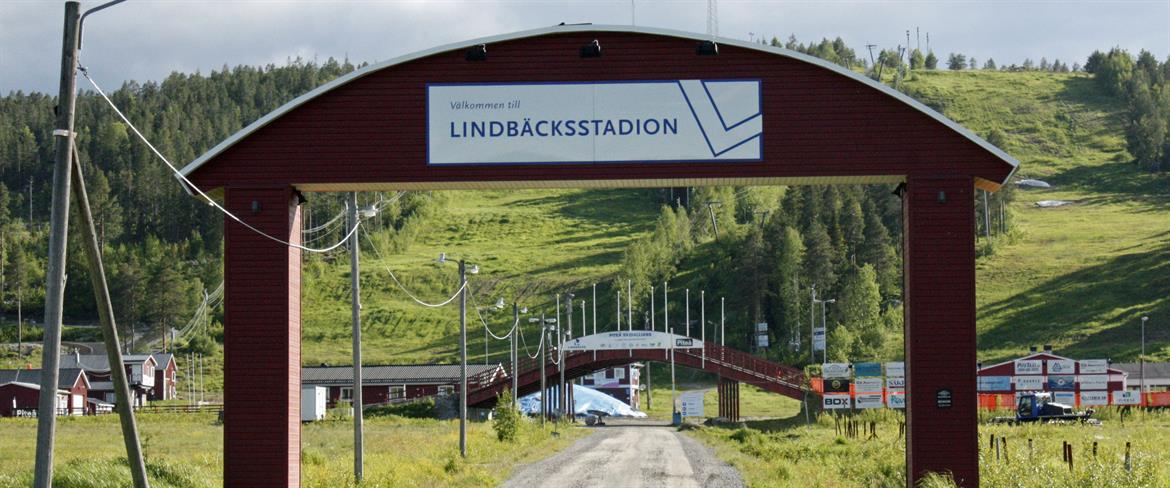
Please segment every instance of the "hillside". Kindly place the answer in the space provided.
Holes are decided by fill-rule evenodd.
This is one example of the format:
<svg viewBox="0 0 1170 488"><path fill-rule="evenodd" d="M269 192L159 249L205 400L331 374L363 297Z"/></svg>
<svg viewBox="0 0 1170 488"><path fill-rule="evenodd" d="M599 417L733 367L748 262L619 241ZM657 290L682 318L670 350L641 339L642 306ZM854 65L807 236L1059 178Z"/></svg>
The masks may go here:
<svg viewBox="0 0 1170 488"><path fill-rule="evenodd" d="M1170 357L1170 216L1170 198L1156 190L1168 176L1140 172L1125 153L1119 102L1105 94L1084 74L935 71L917 74L907 85L912 93L977 133L986 135L997 128L1004 133L1003 147L1023 162L1017 178L1040 178L1054 185L1050 190L1017 190L1010 214L1015 228L1008 236L996 236L993 251L978 260L978 320L981 361L997 361L1025 352L1029 345L1053 344L1058 351L1080 357L1135 358L1139 346L1138 317L1149 312L1148 349L1161 357ZM423 230L407 252L381 260L367 252L363 259L363 291L366 356L372 362L453 361L458 332L456 308L428 309L410 303L380 266L387 265L426 300L438 301L454 288L456 267L433 262L440 252L480 264L482 273L472 278L479 304L488 310L497 297L518 297L530 304L557 289L586 289L591 282L606 282L618 268L624 246L650 230L657 211L646 191L559 191L443 192L447 208ZM346 363L349 356L348 263L341 261L306 265L304 363ZM469 355L482 358L482 329L469 313ZM484 312L497 334L511 324L509 310ZM695 272L687 266L712 266L700 255L684 261L677 275L686 280ZM612 314L612 296L601 295L599 313L604 328ZM1073 203L1059 208L1037 208L1040 200L1065 200ZM505 358L506 345L493 340L493 360ZM700 245L697 252L710 252L710 245Z"/></svg>
<svg viewBox="0 0 1170 488"><path fill-rule="evenodd" d="M928 101L942 101L944 114L981 135L998 128L1007 133L1003 148L1022 162L1016 178L1039 178L1051 184L1053 188L1017 191L1014 204L1015 234L978 262L977 292L980 357L985 362L1005 359L1026 351L1029 345L1052 344L1056 350L1077 357L1105 357L1117 360L1134 360L1140 348L1140 316L1148 313L1147 351L1164 359L1170 356L1170 196L1165 193L1170 175L1140 172L1125 150L1120 102L1099 88L1088 75L1043 73L932 72L921 74L909 85ZM1072 204L1054 208L1039 208L1036 201L1063 200Z"/></svg>

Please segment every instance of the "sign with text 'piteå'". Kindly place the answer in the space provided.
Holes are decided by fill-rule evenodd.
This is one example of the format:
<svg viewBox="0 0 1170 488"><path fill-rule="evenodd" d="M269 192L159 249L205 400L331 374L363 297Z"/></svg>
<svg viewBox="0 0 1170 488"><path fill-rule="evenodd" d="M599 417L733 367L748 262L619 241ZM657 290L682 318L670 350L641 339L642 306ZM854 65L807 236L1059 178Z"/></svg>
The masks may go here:
<svg viewBox="0 0 1170 488"><path fill-rule="evenodd" d="M535 83L433 84L427 86L427 162L431 165L573 163L754 161L762 160L763 117L761 107L761 82L755 79Z"/></svg>

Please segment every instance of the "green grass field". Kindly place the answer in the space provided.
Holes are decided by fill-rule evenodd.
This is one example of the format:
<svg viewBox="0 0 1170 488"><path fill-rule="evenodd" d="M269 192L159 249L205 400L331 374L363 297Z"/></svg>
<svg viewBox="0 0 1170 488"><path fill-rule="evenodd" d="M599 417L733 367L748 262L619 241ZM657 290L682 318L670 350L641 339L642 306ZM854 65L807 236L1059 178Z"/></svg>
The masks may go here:
<svg viewBox="0 0 1170 488"><path fill-rule="evenodd" d="M468 433L469 458L461 460L458 450L458 424L454 421L421 420L392 417L365 419L365 482L362 486L408 487L456 486L475 487L495 485L507 478L516 466L546 457L590 432L574 426L561 426L558 437L551 436L552 425L542 429L537 422L526 422L516 443L499 442L488 423L471 422ZM223 431L212 414L141 414L138 419L153 487L209 487L222 485ZM63 419L58 423L54 487L119 488L132 485L116 415ZM353 486L352 422L348 420L327 420L302 427L302 485L308 487L334 487ZM3 447L0 451L0 487L23 487L31 485L36 433L35 419L0 419Z"/></svg>

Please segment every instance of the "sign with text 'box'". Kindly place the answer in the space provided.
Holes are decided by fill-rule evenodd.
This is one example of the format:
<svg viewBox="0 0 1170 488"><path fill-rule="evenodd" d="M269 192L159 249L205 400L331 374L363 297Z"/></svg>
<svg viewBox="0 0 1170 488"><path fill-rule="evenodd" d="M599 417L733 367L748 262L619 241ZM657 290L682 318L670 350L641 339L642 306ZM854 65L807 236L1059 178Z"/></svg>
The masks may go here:
<svg viewBox="0 0 1170 488"><path fill-rule="evenodd" d="M433 84L427 86L427 163L431 165L476 164L579 163L749 161L762 161L763 122L760 80L751 79L723 80L681 80L541 83Z"/></svg>

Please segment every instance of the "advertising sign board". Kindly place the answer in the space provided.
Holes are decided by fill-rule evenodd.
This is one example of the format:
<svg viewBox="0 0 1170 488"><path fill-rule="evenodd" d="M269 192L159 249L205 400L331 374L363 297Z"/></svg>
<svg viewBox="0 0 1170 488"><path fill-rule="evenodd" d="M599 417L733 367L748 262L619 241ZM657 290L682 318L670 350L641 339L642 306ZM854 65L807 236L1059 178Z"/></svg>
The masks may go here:
<svg viewBox="0 0 1170 488"><path fill-rule="evenodd" d="M824 363L822 367L822 376L827 379L830 378L849 378L850 376L849 363Z"/></svg>
<svg viewBox="0 0 1170 488"><path fill-rule="evenodd" d="M1043 360L1017 360L1013 363L1015 368L1014 373L1017 375L1038 375L1043 374L1042 368L1043 364Z"/></svg>
<svg viewBox="0 0 1170 488"><path fill-rule="evenodd" d="M1079 374L1108 374L1108 361L1103 359L1095 359L1093 360L1081 360L1079 363L1080 369Z"/></svg>
<svg viewBox="0 0 1170 488"><path fill-rule="evenodd" d="M1080 394L1081 406L1100 406L1109 404L1109 399L1108 392L1102 391L1082 391Z"/></svg>
<svg viewBox="0 0 1170 488"><path fill-rule="evenodd" d="M768 328L768 323L764 322L760 322L762 323L756 323L756 332L767 332Z"/></svg>
<svg viewBox="0 0 1170 488"><path fill-rule="evenodd" d="M570 351L599 350L652 349L669 349L672 344L678 349L702 348L702 341L686 337L658 331L611 331L572 339L565 343L565 350Z"/></svg>
<svg viewBox="0 0 1170 488"><path fill-rule="evenodd" d="M867 393L865 394L856 394L856 407L859 409L880 408L885 407L881 393Z"/></svg>
<svg viewBox="0 0 1170 488"><path fill-rule="evenodd" d="M886 376L891 377L905 377L905 362L886 362L885 365L885 370Z"/></svg>
<svg viewBox="0 0 1170 488"><path fill-rule="evenodd" d="M1103 374L1095 374L1093 375L1080 375L1078 378L1081 391L1082 390L1104 390L1108 389L1109 375Z"/></svg>
<svg viewBox="0 0 1170 488"><path fill-rule="evenodd" d="M433 84L427 86L427 161L428 165L475 164L570 163L742 161L762 160L763 115L761 109L761 84L759 80L688 80L602 82Z"/></svg>
<svg viewBox="0 0 1170 488"><path fill-rule="evenodd" d="M1016 391L1023 390L1029 390L1040 391L1044 389L1045 385L1045 376L1015 376L1013 379Z"/></svg>
<svg viewBox="0 0 1170 488"><path fill-rule="evenodd" d="M904 390L906 382L904 377L887 377L886 380L886 388L890 390Z"/></svg>
<svg viewBox="0 0 1170 488"><path fill-rule="evenodd" d="M769 338L767 333L762 333L757 336L757 347L764 348L769 347Z"/></svg>
<svg viewBox="0 0 1170 488"><path fill-rule="evenodd" d="M823 398L823 409L846 409L850 408L852 404L850 395L846 394L825 394Z"/></svg>
<svg viewBox="0 0 1170 488"><path fill-rule="evenodd" d="M871 362L854 363L854 377L882 377L882 370L881 363Z"/></svg>
<svg viewBox="0 0 1170 488"><path fill-rule="evenodd" d="M1054 402L1063 404L1071 406L1075 406L1076 393L1071 391L1061 391L1059 392L1054 392L1052 397Z"/></svg>
<svg viewBox="0 0 1170 488"><path fill-rule="evenodd" d="M977 390L983 392L1011 392L1012 377L1008 376L979 376L977 379Z"/></svg>
<svg viewBox="0 0 1170 488"><path fill-rule="evenodd" d="M826 394L833 393L843 393L848 394L850 391L850 380L837 378L830 379L824 379L823 387Z"/></svg>
<svg viewBox="0 0 1170 488"><path fill-rule="evenodd" d="M1075 388L1075 381L1076 377L1073 375L1049 375L1047 383L1049 391L1073 391Z"/></svg>
<svg viewBox="0 0 1170 488"><path fill-rule="evenodd" d="M826 344L826 331L824 327L819 327L813 329L813 351L824 351Z"/></svg>
<svg viewBox="0 0 1170 488"><path fill-rule="evenodd" d="M1067 375L1075 373L1075 366L1076 362L1072 360L1047 360L1047 374L1052 375Z"/></svg>
<svg viewBox="0 0 1170 488"><path fill-rule="evenodd" d="M1140 402L1140 394L1136 391L1123 390L1125 391L1113 391L1113 405L1138 405Z"/></svg>
<svg viewBox="0 0 1170 488"><path fill-rule="evenodd" d="M906 409L906 398L905 394L900 393L894 394L892 393L887 396L887 403L890 408L899 409Z"/></svg>
<svg viewBox="0 0 1170 488"><path fill-rule="evenodd" d="M874 392L881 393L883 382L881 377L865 377L863 378L856 378L854 382L855 386L854 390L859 393L863 392L868 393L872 393Z"/></svg>

